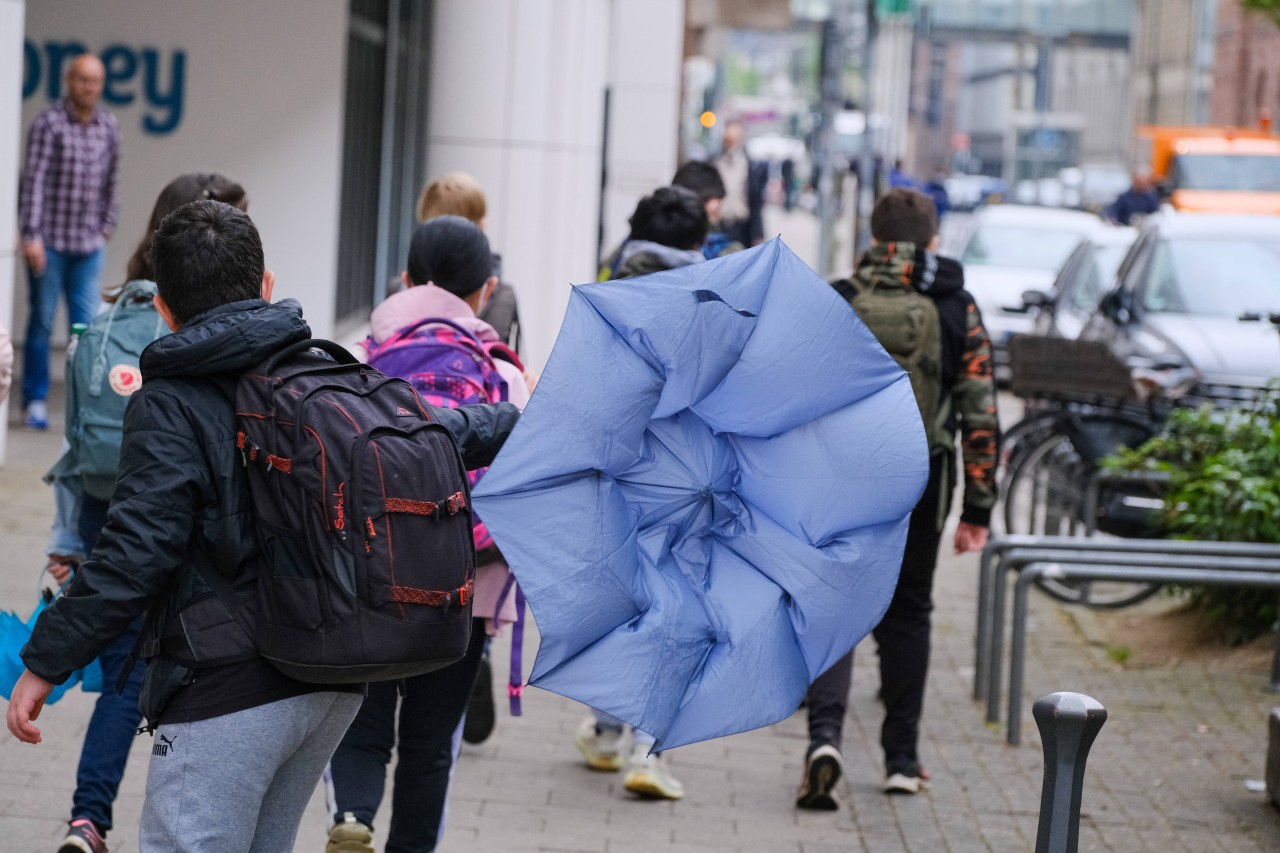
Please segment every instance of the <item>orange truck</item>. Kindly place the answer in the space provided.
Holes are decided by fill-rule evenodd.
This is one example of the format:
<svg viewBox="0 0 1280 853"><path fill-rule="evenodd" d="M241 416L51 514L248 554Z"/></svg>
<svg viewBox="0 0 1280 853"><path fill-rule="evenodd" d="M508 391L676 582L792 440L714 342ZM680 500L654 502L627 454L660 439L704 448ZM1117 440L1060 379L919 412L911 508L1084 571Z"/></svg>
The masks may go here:
<svg viewBox="0 0 1280 853"><path fill-rule="evenodd" d="M1160 184L1170 204L1178 211L1280 215L1280 138L1271 133L1269 120L1258 128L1240 128L1205 126L1146 126L1139 129L1140 137L1151 141L1151 176Z"/></svg>

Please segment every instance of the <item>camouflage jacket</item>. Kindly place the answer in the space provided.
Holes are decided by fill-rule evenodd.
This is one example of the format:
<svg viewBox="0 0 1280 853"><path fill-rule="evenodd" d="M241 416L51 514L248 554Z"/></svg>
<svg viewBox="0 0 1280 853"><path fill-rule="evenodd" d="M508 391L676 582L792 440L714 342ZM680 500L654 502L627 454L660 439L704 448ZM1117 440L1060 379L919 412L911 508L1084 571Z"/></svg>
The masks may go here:
<svg viewBox="0 0 1280 853"><path fill-rule="evenodd" d="M876 245L864 256L854 275L861 280L901 287L911 287L935 300L941 324L944 429L939 430L934 452L955 459L957 430L963 466L964 489L961 521L988 528L997 493L996 478L999 432L990 341L973 298L964 288L963 268L958 261L918 249L914 244L901 242ZM948 464L944 470L942 513L948 508L954 467Z"/></svg>

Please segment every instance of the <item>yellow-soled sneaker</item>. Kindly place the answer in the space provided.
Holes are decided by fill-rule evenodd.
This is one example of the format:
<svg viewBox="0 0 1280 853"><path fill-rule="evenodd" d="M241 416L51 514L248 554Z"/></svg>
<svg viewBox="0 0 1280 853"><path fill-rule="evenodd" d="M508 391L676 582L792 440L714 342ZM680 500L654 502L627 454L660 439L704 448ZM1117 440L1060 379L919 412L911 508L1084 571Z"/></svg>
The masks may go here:
<svg viewBox="0 0 1280 853"><path fill-rule="evenodd" d="M342 821L338 823L330 830L328 842L325 849L327 853L375 853L372 844L373 835L370 828L356 819L352 812L345 812Z"/></svg>
<svg viewBox="0 0 1280 853"><path fill-rule="evenodd" d="M648 754L648 747L638 745L627 760L627 771L624 777L624 789L641 797L652 799L679 800L684 797L683 785L670 774L661 756Z"/></svg>
<svg viewBox="0 0 1280 853"><path fill-rule="evenodd" d="M598 771L616 771L622 768L624 761L622 751L623 731L596 726L595 718L589 717L582 721L575 733L575 744L582 755L587 766Z"/></svg>

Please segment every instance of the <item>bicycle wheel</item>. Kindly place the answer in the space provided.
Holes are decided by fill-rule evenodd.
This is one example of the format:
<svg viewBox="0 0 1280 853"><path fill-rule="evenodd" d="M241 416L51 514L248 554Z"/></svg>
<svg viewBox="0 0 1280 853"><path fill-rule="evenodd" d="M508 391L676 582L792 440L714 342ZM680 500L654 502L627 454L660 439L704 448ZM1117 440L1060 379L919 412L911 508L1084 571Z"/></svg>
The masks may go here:
<svg viewBox="0 0 1280 853"><path fill-rule="evenodd" d="M1069 437L1061 432L1054 431L1047 433L1017 459L1009 474L1004 500L1004 519L1007 533L1016 534L1065 536L1083 534L1085 527L1082 516L1085 488L1092 468L1076 451Z"/></svg>
<svg viewBox="0 0 1280 853"><path fill-rule="evenodd" d="M1004 519L1008 533L1019 534L1063 536L1084 535L1087 529L1083 515L1085 490L1095 466L1082 457L1066 434L1054 431L1025 453L1011 472L1004 498ZM1101 609L1120 608L1146 599L1159 590L1159 584L1100 581L1062 581L1050 578L1038 578L1036 584L1047 594L1061 601Z"/></svg>

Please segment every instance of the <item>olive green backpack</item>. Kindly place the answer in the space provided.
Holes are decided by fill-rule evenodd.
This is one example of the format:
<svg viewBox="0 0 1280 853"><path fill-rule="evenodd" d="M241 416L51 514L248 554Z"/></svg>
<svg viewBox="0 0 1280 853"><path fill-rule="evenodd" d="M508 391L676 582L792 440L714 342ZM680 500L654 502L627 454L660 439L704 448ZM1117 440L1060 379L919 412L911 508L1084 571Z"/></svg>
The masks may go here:
<svg viewBox="0 0 1280 853"><path fill-rule="evenodd" d="M936 447L941 428L943 391L941 369L941 325L937 308L932 299L908 287L893 284L844 279L833 283L834 287L851 305L885 350L908 374L921 416L930 451Z"/></svg>

